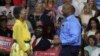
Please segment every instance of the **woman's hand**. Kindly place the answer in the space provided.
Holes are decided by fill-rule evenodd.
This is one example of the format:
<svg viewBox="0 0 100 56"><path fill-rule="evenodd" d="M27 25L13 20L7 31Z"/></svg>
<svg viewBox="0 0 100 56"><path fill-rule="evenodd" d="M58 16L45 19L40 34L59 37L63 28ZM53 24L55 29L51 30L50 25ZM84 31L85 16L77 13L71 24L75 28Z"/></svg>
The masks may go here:
<svg viewBox="0 0 100 56"><path fill-rule="evenodd" d="M27 51L26 52L28 56L33 56L33 51L29 50Z"/></svg>

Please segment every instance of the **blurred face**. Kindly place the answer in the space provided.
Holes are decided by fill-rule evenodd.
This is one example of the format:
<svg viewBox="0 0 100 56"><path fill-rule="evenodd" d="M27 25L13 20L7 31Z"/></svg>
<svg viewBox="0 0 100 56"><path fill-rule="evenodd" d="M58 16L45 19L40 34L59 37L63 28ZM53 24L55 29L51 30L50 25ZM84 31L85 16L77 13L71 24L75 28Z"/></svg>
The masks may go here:
<svg viewBox="0 0 100 56"><path fill-rule="evenodd" d="M88 0L88 3L93 4L94 2L94 0Z"/></svg>
<svg viewBox="0 0 100 56"><path fill-rule="evenodd" d="M11 2L11 0L6 0L6 4L10 4Z"/></svg>
<svg viewBox="0 0 100 56"><path fill-rule="evenodd" d="M84 11L85 13L89 13L89 8L85 8Z"/></svg>
<svg viewBox="0 0 100 56"><path fill-rule="evenodd" d="M42 30L43 32L42 28L38 28L35 30L35 34L37 37L41 37L42 35Z"/></svg>
<svg viewBox="0 0 100 56"><path fill-rule="evenodd" d="M99 33L95 35L97 40L100 40L100 33Z"/></svg>
<svg viewBox="0 0 100 56"><path fill-rule="evenodd" d="M94 46L95 42L92 38L89 38L89 44L92 46Z"/></svg>
<svg viewBox="0 0 100 56"><path fill-rule="evenodd" d="M42 4L37 4L37 6L35 8L35 12L39 13L42 12L42 8L43 8Z"/></svg>
<svg viewBox="0 0 100 56"><path fill-rule="evenodd" d="M36 22L36 26L42 25L41 26L43 25L42 22L42 21L38 21Z"/></svg>
<svg viewBox="0 0 100 56"><path fill-rule="evenodd" d="M26 9L22 9L21 13L20 14L20 18L24 20L26 19L27 15L27 10Z"/></svg>
<svg viewBox="0 0 100 56"><path fill-rule="evenodd" d="M92 20L91 23L92 28L96 28L96 22Z"/></svg>
<svg viewBox="0 0 100 56"><path fill-rule="evenodd" d="M93 6L94 2L94 0L89 0L88 3L90 6L91 8Z"/></svg>
<svg viewBox="0 0 100 56"><path fill-rule="evenodd" d="M88 5L86 5L84 9L84 13L86 13L86 14L90 13L90 6Z"/></svg>
<svg viewBox="0 0 100 56"><path fill-rule="evenodd" d="M0 21L0 25L4 28L6 28L6 26L7 22L5 21Z"/></svg>

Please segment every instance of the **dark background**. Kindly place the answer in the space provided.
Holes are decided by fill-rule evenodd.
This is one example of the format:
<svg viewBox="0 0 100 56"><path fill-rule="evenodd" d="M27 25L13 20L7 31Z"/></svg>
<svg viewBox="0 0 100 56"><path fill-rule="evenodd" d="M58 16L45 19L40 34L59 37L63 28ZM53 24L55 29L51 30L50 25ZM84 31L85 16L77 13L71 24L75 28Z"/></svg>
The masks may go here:
<svg viewBox="0 0 100 56"><path fill-rule="evenodd" d="M4 6L5 4L5 0L0 0L0 6ZM11 5L13 5L13 0L10 1L12 1Z"/></svg>

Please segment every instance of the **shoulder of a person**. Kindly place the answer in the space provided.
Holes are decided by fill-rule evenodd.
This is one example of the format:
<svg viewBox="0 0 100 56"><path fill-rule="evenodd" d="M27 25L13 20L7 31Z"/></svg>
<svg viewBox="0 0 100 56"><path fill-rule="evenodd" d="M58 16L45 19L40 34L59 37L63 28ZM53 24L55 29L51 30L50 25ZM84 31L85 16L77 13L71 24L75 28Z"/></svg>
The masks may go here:
<svg viewBox="0 0 100 56"><path fill-rule="evenodd" d="M5 6L0 6L0 8L5 8Z"/></svg>
<svg viewBox="0 0 100 56"><path fill-rule="evenodd" d="M65 17L69 20L74 20L78 18L74 16L76 15L71 15L67 17Z"/></svg>
<svg viewBox="0 0 100 56"><path fill-rule="evenodd" d="M14 9L15 7L16 6L11 6L10 9Z"/></svg>
<svg viewBox="0 0 100 56"><path fill-rule="evenodd" d="M13 25L16 27L18 27L23 26L18 22L17 22Z"/></svg>
<svg viewBox="0 0 100 56"><path fill-rule="evenodd" d="M99 56L100 52L100 48L98 48L94 50L91 55L92 56L96 55Z"/></svg>
<svg viewBox="0 0 100 56"><path fill-rule="evenodd" d="M18 27L16 28L20 27L20 24L15 23L13 27L13 28Z"/></svg>
<svg viewBox="0 0 100 56"><path fill-rule="evenodd" d="M5 10L7 8L4 6L0 6L0 10Z"/></svg>

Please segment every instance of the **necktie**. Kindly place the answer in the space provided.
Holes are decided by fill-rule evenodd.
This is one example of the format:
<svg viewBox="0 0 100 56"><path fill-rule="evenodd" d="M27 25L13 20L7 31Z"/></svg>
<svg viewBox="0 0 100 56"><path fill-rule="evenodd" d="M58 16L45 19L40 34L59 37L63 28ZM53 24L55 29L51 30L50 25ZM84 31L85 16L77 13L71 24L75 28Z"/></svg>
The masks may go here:
<svg viewBox="0 0 100 56"><path fill-rule="evenodd" d="M33 49L34 48L36 44L37 40L36 37L32 44Z"/></svg>

